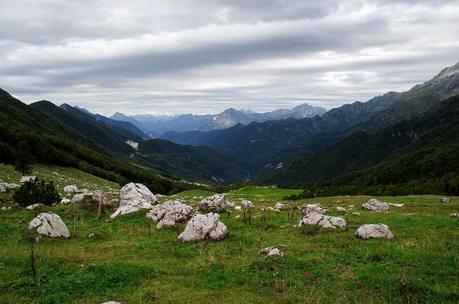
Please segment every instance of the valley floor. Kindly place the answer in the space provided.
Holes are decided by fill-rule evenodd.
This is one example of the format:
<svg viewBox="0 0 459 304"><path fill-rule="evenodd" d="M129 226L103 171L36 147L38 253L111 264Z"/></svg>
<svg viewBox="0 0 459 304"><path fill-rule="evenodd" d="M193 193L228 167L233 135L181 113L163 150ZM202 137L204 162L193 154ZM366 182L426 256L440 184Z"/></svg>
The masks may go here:
<svg viewBox="0 0 459 304"><path fill-rule="evenodd" d="M386 202L404 204L400 207L391 206L390 213L382 214L361 210L360 205L368 200L367 196L329 197L286 202L289 208L315 202L329 209L328 214L344 216L349 224L347 230L329 230L313 228L296 228L301 217L300 210L278 212L262 210L262 207L272 206L286 196L299 191L257 187L250 187L228 192L228 198L238 204L241 199L249 199L256 205L250 220L241 212L234 211L221 215L221 221L228 226L229 234L223 241L186 244L177 241L177 236L184 229L184 224L175 229L157 230L154 223L146 219L144 211L122 216L111 222L107 220L112 210L107 210L102 220L95 219L96 210L79 208L77 236L67 240L43 238L38 242L33 242L37 274L35 281L31 274L31 234L26 228L36 212L14 205L11 200L11 193L0 195L0 302L5 303L100 303L111 300L123 303L458 303L459 296L459 220L448 215L459 212L459 198L452 198L449 203L442 203L439 196L382 197ZM91 189L98 188L115 193L119 186L72 169L42 167L35 168L37 174L57 181L59 191L64 185L73 184ZM395 235L393 240L362 240L355 237L354 232L360 225L368 223L386 223ZM186 191L175 196L196 207L200 199L212 193L204 191ZM59 214L72 232L72 205L42 208ZM266 258L258 252L266 246L287 244L282 258ZM9 166L0 165L0 181L18 181L17 177ZM338 205L361 213L359 215L335 212ZM10 206L10 211L1 209Z"/></svg>

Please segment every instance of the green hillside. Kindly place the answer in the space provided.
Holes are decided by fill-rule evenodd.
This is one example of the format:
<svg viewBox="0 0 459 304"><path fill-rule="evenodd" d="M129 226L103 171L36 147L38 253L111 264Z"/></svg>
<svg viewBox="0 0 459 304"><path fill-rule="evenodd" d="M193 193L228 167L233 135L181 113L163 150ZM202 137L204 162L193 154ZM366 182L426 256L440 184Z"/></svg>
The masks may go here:
<svg viewBox="0 0 459 304"><path fill-rule="evenodd" d="M422 184L418 190L438 192L455 193L459 192L458 174L459 170L459 162L457 150L459 143L459 95L436 105L430 110L414 119L404 121L371 135L364 132L357 132L338 143L323 150L291 162L288 166L266 181L286 186L321 184L329 186L344 185L351 185L363 187L381 185L402 184L410 182L416 185L415 180Z"/></svg>

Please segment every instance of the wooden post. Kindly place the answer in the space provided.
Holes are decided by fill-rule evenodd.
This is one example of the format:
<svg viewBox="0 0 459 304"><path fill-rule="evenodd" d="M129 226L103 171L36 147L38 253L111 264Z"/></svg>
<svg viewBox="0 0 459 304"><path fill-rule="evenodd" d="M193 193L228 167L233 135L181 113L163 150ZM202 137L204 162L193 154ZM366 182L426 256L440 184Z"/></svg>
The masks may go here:
<svg viewBox="0 0 459 304"><path fill-rule="evenodd" d="M106 196L101 196L100 198L99 196L98 203L98 208L97 215L97 219L100 219L102 210L102 205L104 201L105 197Z"/></svg>
<svg viewBox="0 0 459 304"><path fill-rule="evenodd" d="M77 233L77 210L76 201L74 201L73 216L73 236L75 237Z"/></svg>

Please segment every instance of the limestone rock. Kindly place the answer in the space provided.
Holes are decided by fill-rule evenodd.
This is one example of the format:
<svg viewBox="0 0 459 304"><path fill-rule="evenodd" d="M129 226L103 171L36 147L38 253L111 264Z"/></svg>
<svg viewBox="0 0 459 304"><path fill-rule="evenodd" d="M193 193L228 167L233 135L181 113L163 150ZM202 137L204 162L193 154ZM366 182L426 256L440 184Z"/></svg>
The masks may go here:
<svg viewBox="0 0 459 304"><path fill-rule="evenodd" d="M316 225L320 226L324 228L335 228L346 229L347 225L346 220L343 218L324 215L320 213L310 213L306 215L300 221L298 227L300 227L304 225Z"/></svg>
<svg viewBox="0 0 459 304"><path fill-rule="evenodd" d="M249 209L254 207L253 203L251 201L247 200L243 200L242 202L241 200L241 204L244 208Z"/></svg>
<svg viewBox="0 0 459 304"><path fill-rule="evenodd" d="M281 249L287 247L287 245L279 245L275 246L267 247L260 251L260 253L262 253L266 255L266 257L274 256L278 256L282 257L283 255L283 251L282 253Z"/></svg>
<svg viewBox="0 0 459 304"><path fill-rule="evenodd" d="M180 222L185 221L190 218L193 210L191 206L187 205L177 199L172 201L166 201L165 203L153 206L151 210L147 213L146 217L151 219L157 222L157 229L161 229L163 227L174 227Z"/></svg>
<svg viewBox="0 0 459 304"><path fill-rule="evenodd" d="M119 208L109 217L113 219L119 215L121 215L138 211L142 209L151 209L157 201L157 199L153 193L145 186L139 183L130 183L121 188L120 193L120 203Z"/></svg>
<svg viewBox="0 0 459 304"><path fill-rule="evenodd" d="M205 239L218 240L223 239L226 235L228 231L226 225L219 221L219 214L213 213L206 214L195 214L187 224L185 230L177 237L184 242L189 242L200 241Z"/></svg>
<svg viewBox="0 0 459 304"><path fill-rule="evenodd" d="M366 224L361 226L360 226L355 233L358 237L365 239L376 238L383 238L392 239L394 236L392 232L390 231L388 226L384 224Z"/></svg>
<svg viewBox="0 0 459 304"><path fill-rule="evenodd" d="M63 198L59 204L64 205L68 204L72 202L71 200L67 198Z"/></svg>
<svg viewBox="0 0 459 304"><path fill-rule="evenodd" d="M59 215L52 213L41 213L32 220L29 224L28 228L31 230L36 228L37 233L48 236L53 237L60 237L69 238L70 236L69 230Z"/></svg>
<svg viewBox="0 0 459 304"><path fill-rule="evenodd" d="M35 204L33 204L26 207L27 210L34 210L34 209L39 207L44 206L43 204L39 203Z"/></svg>
<svg viewBox="0 0 459 304"><path fill-rule="evenodd" d="M450 198L448 197L443 197L439 200L444 203L449 203L450 202Z"/></svg>
<svg viewBox="0 0 459 304"><path fill-rule="evenodd" d="M381 212L385 212L389 210L389 205L385 202L380 201L376 199L371 199L366 203L362 204L362 208L370 211Z"/></svg>
<svg viewBox="0 0 459 304"><path fill-rule="evenodd" d="M347 212L347 209L343 207L338 207L340 206L336 207L336 210L339 212Z"/></svg>
<svg viewBox="0 0 459 304"><path fill-rule="evenodd" d="M94 198L92 193L86 192L84 193L78 193L73 196L71 200L72 203L89 203L94 202Z"/></svg>
<svg viewBox="0 0 459 304"><path fill-rule="evenodd" d="M317 213L322 214L326 213L327 210L323 208L321 208L319 204L307 204L302 210L304 215L307 215L311 213Z"/></svg>
<svg viewBox="0 0 459 304"><path fill-rule="evenodd" d="M74 193L78 192L78 188L74 185L68 185L64 187L64 192L67 193Z"/></svg>
<svg viewBox="0 0 459 304"><path fill-rule="evenodd" d="M452 218L459 218L459 213L451 213L449 216Z"/></svg>
<svg viewBox="0 0 459 304"><path fill-rule="evenodd" d="M285 205L279 202L275 204L274 209L276 209L278 211L284 210L285 209Z"/></svg>
<svg viewBox="0 0 459 304"><path fill-rule="evenodd" d="M20 186L19 184L11 183L0 182L0 193L4 193L14 189L19 188Z"/></svg>
<svg viewBox="0 0 459 304"><path fill-rule="evenodd" d="M20 180L20 183L25 183L30 181L34 181L38 178L35 176L22 176Z"/></svg>
<svg viewBox="0 0 459 304"><path fill-rule="evenodd" d="M214 213L220 213L225 211L228 204L228 202L225 197L226 196L223 192L223 194L216 194L210 197L202 199L200 203L200 209L207 210Z"/></svg>

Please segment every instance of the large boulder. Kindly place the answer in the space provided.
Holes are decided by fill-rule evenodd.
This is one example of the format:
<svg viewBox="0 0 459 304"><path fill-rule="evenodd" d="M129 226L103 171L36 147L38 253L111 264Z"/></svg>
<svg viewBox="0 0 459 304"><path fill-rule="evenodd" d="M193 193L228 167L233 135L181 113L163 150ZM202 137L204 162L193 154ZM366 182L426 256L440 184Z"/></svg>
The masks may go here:
<svg viewBox="0 0 459 304"><path fill-rule="evenodd" d="M326 213L326 209L322 208L321 208L320 204L307 204L302 210L305 216L311 213L317 213L322 214Z"/></svg>
<svg viewBox="0 0 459 304"><path fill-rule="evenodd" d="M389 205L385 202L380 201L376 199L371 199L367 201L367 203L362 204L362 208L370 211L381 212L385 212L389 210Z"/></svg>
<svg viewBox="0 0 459 304"><path fill-rule="evenodd" d="M185 204L178 200L172 201L166 201L165 203L153 206L151 210L147 213L146 217L151 219L157 222L157 229L161 229L163 227L174 227L180 222L185 221L190 218L193 210L191 206Z"/></svg>
<svg viewBox="0 0 459 304"><path fill-rule="evenodd" d="M119 208L109 217L113 219L119 215L121 215L138 211L142 209L151 209L157 201L157 199L153 193L145 186L139 183L130 183L122 187L120 191L120 203Z"/></svg>
<svg viewBox="0 0 459 304"><path fill-rule="evenodd" d="M195 214L187 224L185 230L177 237L184 242L192 242L204 240L204 239L219 240L223 239L226 235L228 231L226 225L219 221L219 214L213 213L206 214Z"/></svg>
<svg viewBox="0 0 459 304"><path fill-rule="evenodd" d="M73 185L68 185L64 187L64 192L67 193L74 193L78 192L78 190L77 186Z"/></svg>
<svg viewBox="0 0 459 304"><path fill-rule="evenodd" d="M222 194L216 194L210 197L202 199L200 203L200 209L206 210L210 212L216 213L220 213L225 211L228 204L229 204L225 197L226 196L223 192Z"/></svg>
<svg viewBox="0 0 459 304"><path fill-rule="evenodd" d="M31 230L36 228L37 233L51 237L61 237L68 238L70 237L70 233L65 223L64 223L59 215L52 213L41 213L32 220L29 224L28 228Z"/></svg>
<svg viewBox="0 0 459 304"><path fill-rule="evenodd" d="M310 213L306 215L300 220L298 227L299 226L300 227L304 225L317 225L323 228L335 228L346 229L347 225L346 220L343 218L324 215L320 213Z"/></svg>
<svg viewBox="0 0 459 304"><path fill-rule="evenodd" d="M392 232L390 231L388 226L384 224L366 224L361 226L360 226L355 233L358 237L365 239L376 238L383 238L392 239L394 236Z"/></svg>

